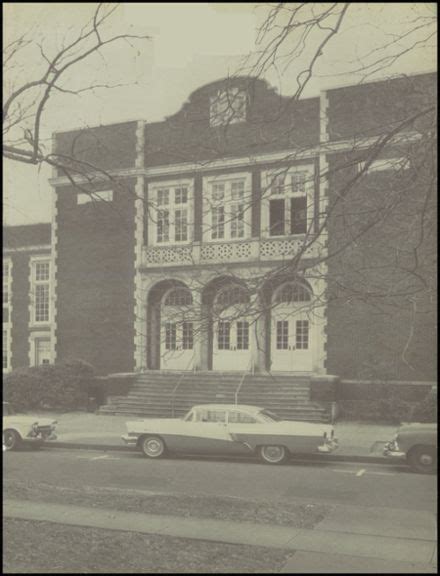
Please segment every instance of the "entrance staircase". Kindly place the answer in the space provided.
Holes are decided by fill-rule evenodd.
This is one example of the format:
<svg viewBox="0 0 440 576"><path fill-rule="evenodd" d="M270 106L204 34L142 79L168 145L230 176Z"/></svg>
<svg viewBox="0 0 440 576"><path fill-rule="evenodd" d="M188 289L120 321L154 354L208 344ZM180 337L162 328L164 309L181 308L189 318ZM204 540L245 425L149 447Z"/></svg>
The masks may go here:
<svg viewBox="0 0 440 576"><path fill-rule="evenodd" d="M318 422L328 422L330 418L329 412L326 406L310 400L310 376L285 373L261 373L257 374L230 372L197 372L151 371L139 373L126 396L110 396L106 404L99 409L99 413L120 415L165 418L183 416L193 405L210 403L241 404L249 404L263 407L277 413L282 419Z"/></svg>

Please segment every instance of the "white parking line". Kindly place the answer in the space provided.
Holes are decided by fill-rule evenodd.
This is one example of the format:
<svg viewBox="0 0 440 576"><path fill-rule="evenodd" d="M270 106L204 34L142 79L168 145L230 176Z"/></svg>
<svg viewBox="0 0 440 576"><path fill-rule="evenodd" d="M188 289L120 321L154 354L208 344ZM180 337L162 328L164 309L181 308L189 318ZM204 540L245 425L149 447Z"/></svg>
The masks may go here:
<svg viewBox="0 0 440 576"><path fill-rule="evenodd" d="M76 456L77 459L85 459L90 461L103 460L120 460L120 458L107 455L101 455L99 456L92 457L90 456Z"/></svg>
<svg viewBox="0 0 440 576"><path fill-rule="evenodd" d="M364 469L360 469L356 474L357 477L363 476L365 474L366 470Z"/></svg>

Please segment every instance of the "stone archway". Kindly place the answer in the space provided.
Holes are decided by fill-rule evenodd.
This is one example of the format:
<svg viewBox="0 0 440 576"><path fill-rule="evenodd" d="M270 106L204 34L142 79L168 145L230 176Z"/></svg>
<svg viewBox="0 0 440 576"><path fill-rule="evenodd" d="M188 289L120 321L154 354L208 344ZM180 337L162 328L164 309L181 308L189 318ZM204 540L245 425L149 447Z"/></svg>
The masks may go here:
<svg viewBox="0 0 440 576"><path fill-rule="evenodd" d="M174 302L175 306L172 306L172 322L170 317L170 323L174 324L174 328L169 327L167 337L167 328L165 324L167 320L164 316L164 304L167 298L172 298L173 293L179 290L190 292L188 287L183 281L173 279L169 279L160 281L151 287L148 293L147 302L147 323L146 327L147 341L147 367L150 369L164 369L163 365L164 350L168 344L170 355L172 357L173 348L178 346L179 342L183 340L183 316L179 318L177 312L179 306L176 298ZM173 369L183 369L176 365Z"/></svg>

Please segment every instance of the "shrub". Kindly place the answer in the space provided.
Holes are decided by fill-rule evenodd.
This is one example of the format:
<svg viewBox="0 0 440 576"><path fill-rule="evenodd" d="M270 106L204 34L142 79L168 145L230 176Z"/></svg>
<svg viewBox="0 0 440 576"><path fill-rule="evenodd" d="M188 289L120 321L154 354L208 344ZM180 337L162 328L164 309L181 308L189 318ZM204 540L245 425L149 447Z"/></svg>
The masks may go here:
<svg viewBox="0 0 440 576"><path fill-rule="evenodd" d="M339 402L340 414L340 418L355 420L362 420L387 423L397 423L410 420L413 406L412 404L403 400L396 395L392 395L387 398L382 398L366 400L350 400Z"/></svg>
<svg viewBox="0 0 440 576"><path fill-rule="evenodd" d="M437 422L437 418L438 414L437 409L437 390L431 390L419 403L414 406L411 416L411 420L415 422Z"/></svg>
<svg viewBox="0 0 440 576"><path fill-rule="evenodd" d="M52 365L42 365L36 367L17 369L4 377L3 395L5 400L11 402L17 410L49 409L54 410L67 410L83 409L87 407L90 388L94 371L92 366L80 360L74 360Z"/></svg>

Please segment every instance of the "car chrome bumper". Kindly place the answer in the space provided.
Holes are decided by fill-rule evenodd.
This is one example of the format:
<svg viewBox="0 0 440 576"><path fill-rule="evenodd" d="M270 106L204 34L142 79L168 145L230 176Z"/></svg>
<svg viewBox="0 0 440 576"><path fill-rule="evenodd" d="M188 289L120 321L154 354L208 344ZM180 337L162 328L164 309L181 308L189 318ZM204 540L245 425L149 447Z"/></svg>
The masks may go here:
<svg viewBox="0 0 440 576"><path fill-rule="evenodd" d="M129 446L135 447L137 446L138 438L139 437L127 436L129 435L124 435L120 437L122 438L122 439L128 447Z"/></svg>
<svg viewBox="0 0 440 576"><path fill-rule="evenodd" d="M406 459L406 453L400 450L393 447L392 443L387 443L384 447L383 451L383 455L386 457L400 459Z"/></svg>
<svg viewBox="0 0 440 576"><path fill-rule="evenodd" d="M318 451L321 453L330 453L337 449L339 446L338 440L334 439L335 440L328 441L322 445L318 446Z"/></svg>

